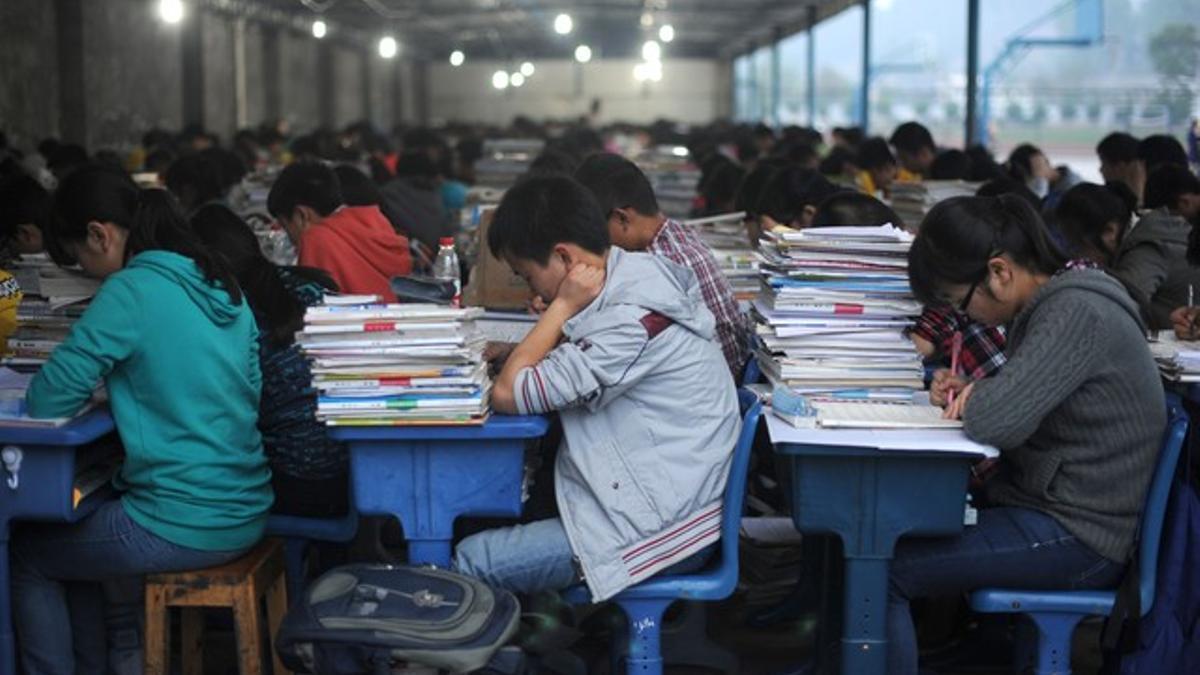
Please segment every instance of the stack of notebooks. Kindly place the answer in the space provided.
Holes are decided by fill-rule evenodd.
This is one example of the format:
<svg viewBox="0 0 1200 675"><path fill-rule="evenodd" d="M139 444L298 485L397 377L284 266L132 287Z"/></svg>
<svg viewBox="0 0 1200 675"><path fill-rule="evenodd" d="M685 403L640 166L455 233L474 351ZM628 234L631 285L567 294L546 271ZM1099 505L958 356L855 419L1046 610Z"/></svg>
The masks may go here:
<svg viewBox="0 0 1200 675"><path fill-rule="evenodd" d="M504 190L511 186L520 176L526 172L529 166L543 151L545 144L543 140L527 139L491 139L484 142L482 156L475 164L476 178L476 185Z"/></svg>
<svg viewBox="0 0 1200 675"><path fill-rule="evenodd" d="M296 335L298 344L311 361L315 388L319 391L317 417L330 426L389 426L478 425L486 421L490 383L483 357L485 342L473 324L483 311L477 308L463 309L421 304L374 304L372 296L327 297L325 304L307 310L304 330Z"/></svg>
<svg viewBox="0 0 1200 675"><path fill-rule="evenodd" d="M738 300L752 300L759 292L760 286L758 258L748 239L745 227L743 223L745 212L737 212L698 219L683 221L683 224L693 228L701 240L709 247Z"/></svg>
<svg viewBox="0 0 1200 675"><path fill-rule="evenodd" d="M785 228L766 233L761 243L760 266L764 290L752 304L759 344L755 355L762 370L773 385L784 385L803 395L818 398L910 402L914 392L923 389L924 371L921 357L904 333L923 309L912 297L907 278L907 254L913 236L889 224L877 227L824 227L798 231Z"/></svg>
<svg viewBox="0 0 1200 675"><path fill-rule="evenodd" d="M921 182L897 182L891 186L891 206L911 231L916 231L928 211L935 205L943 200L958 196L973 196L981 184L957 180L928 180Z"/></svg>
<svg viewBox="0 0 1200 675"><path fill-rule="evenodd" d="M697 196L697 191L701 173L690 161L688 150L681 146L658 146L644 152L637 157L636 163L643 171L651 183L660 208L668 217L679 219L687 217Z"/></svg>
<svg viewBox="0 0 1200 675"><path fill-rule="evenodd" d="M71 327L87 308L87 304L99 289L100 282L75 271L58 268L46 256L24 256L10 267L21 288L24 295L17 311L17 329L7 342L7 351L1 360L4 365L18 367L37 367L45 363L51 353L65 338Z"/></svg>

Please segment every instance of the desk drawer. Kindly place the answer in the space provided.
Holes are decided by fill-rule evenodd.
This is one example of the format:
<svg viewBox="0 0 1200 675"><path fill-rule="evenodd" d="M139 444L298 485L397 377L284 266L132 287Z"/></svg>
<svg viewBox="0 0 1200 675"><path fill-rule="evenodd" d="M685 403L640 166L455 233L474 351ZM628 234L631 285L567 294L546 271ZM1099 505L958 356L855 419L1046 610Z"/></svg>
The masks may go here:
<svg viewBox="0 0 1200 675"><path fill-rule="evenodd" d="M17 477L15 489L7 483L11 475L6 471L0 472L0 514L7 520L39 520L72 522L92 512L98 505L113 497L114 490L106 483L86 496L76 506L74 491L78 471L111 457L115 451L113 443L104 439L83 447L27 445L5 446L19 448L23 454Z"/></svg>

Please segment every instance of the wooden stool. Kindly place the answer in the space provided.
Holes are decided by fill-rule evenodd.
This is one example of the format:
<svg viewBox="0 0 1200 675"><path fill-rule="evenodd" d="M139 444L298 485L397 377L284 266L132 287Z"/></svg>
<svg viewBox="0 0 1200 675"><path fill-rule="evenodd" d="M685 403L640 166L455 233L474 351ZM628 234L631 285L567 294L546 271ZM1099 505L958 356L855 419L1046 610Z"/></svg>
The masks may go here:
<svg viewBox="0 0 1200 675"><path fill-rule="evenodd" d="M167 675L170 671L170 636L169 607L180 607L182 612L182 645L183 675L203 675L202 642L204 624L203 607L230 607L233 611L240 675L263 675L260 600L266 599L270 641L274 639L287 607L283 549L280 539L266 539L240 558L223 566L188 572L149 575L146 580L145 675ZM272 645L268 644L275 675L286 675L285 671Z"/></svg>

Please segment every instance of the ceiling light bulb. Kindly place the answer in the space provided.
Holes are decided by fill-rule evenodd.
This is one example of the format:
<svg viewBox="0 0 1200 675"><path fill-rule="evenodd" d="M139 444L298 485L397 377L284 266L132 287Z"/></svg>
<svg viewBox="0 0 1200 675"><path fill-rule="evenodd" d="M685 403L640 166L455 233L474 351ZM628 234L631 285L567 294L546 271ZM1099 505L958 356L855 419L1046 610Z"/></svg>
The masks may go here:
<svg viewBox="0 0 1200 675"><path fill-rule="evenodd" d="M184 13L184 6L182 0L160 0L158 8L160 17L165 23L172 24L177 24L183 19Z"/></svg>
<svg viewBox="0 0 1200 675"><path fill-rule="evenodd" d="M509 77L509 82L512 87L521 87L525 82L525 76L518 72L513 72Z"/></svg>
<svg viewBox="0 0 1200 675"><path fill-rule="evenodd" d="M650 62L661 60L662 50L661 46L657 41L651 40L644 43L641 54L644 60Z"/></svg>
<svg viewBox="0 0 1200 675"><path fill-rule="evenodd" d="M460 50L454 50L449 57L449 61L452 66L457 67L461 66L465 61L465 54Z"/></svg>
<svg viewBox="0 0 1200 675"><path fill-rule="evenodd" d="M492 86L498 90L505 90L509 85L509 76L507 72L503 71L497 71L493 74L492 81Z"/></svg>
<svg viewBox="0 0 1200 675"><path fill-rule="evenodd" d="M661 26L659 32L659 38L664 43L671 43L675 37L675 31L672 25L666 24Z"/></svg>
<svg viewBox="0 0 1200 675"><path fill-rule="evenodd" d="M312 22L312 33L315 38L320 39L326 37L328 26L323 20L318 19Z"/></svg>
<svg viewBox="0 0 1200 675"><path fill-rule="evenodd" d="M651 27L654 23L654 19L653 15L649 12L644 12L640 18L640 23L642 27L647 28Z"/></svg>
<svg viewBox="0 0 1200 675"><path fill-rule="evenodd" d="M520 67L520 72L524 77L528 78L532 76L535 72L535 65L527 61L522 63Z"/></svg>
<svg viewBox="0 0 1200 675"><path fill-rule="evenodd" d="M554 29L557 34L562 35L568 35L573 29L573 21L570 15L564 13L557 15L554 21Z"/></svg>
<svg viewBox="0 0 1200 675"><path fill-rule="evenodd" d="M575 60L580 63L586 63L590 61L592 57L592 51L590 47L586 45L579 45L574 52Z"/></svg>
<svg viewBox="0 0 1200 675"><path fill-rule="evenodd" d="M394 37L390 36L386 36L380 39L378 46L379 53L381 57L388 59L394 58L398 51L398 44Z"/></svg>

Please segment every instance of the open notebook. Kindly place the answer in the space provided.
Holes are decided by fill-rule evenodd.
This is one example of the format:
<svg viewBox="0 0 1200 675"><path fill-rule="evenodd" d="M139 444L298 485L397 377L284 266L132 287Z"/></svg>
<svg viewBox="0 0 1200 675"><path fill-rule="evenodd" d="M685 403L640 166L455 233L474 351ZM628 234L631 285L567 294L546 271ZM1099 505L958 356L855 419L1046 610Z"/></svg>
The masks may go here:
<svg viewBox="0 0 1200 675"><path fill-rule="evenodd" d="M818 426L825 428L869 428L884 429L961 428L962 424L961 420L943 419L942 409L931 405L899 404L878 402L813 401L812 405L818 412Z"/></svg>

